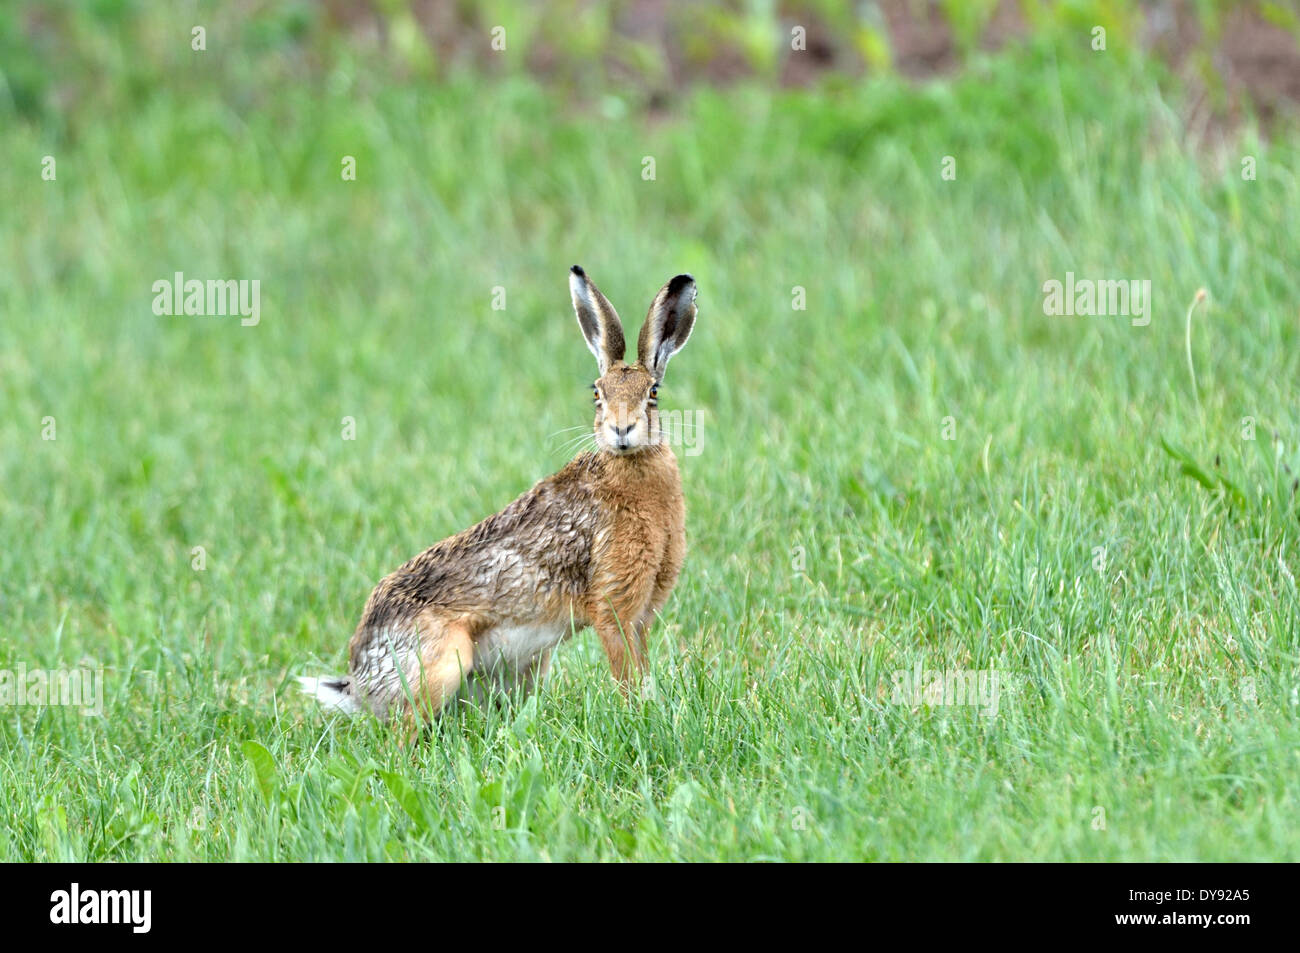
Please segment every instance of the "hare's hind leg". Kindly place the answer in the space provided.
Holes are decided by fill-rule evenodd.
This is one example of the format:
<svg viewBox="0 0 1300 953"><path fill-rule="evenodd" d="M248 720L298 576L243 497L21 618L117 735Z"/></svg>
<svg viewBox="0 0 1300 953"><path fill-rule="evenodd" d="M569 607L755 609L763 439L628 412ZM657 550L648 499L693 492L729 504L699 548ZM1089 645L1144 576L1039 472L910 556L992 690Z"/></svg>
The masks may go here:
<svg viewBox="0 0 1300 953"><path fill-rule="evenodd" d="M464 621L443 619L427 611L421 616L420 634L420 670L415 683L410 686L414 711L422 721L429 722L436 718L456 695L465 677L471 672L473 664L473 646L469 627Z"/></svg>

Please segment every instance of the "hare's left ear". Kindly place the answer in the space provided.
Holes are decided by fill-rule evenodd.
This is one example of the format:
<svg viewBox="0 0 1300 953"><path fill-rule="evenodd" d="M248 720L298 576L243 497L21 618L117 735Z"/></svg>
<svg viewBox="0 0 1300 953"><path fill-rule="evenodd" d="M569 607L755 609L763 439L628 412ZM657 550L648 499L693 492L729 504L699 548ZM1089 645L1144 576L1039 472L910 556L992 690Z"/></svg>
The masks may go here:
<svg viewBox="0 0 1300 953"><path fill-rule="evenodd" d="M614 308L588 277L580 266L574 264L570 270L570 285L572 301L579 324L589 348L597 359L599 372L603 376L610 366L624 359L625 341L620 320Z"/></svg>
<svg viewBox="0 0 1300 953"><path fill-rule="evenodd" d="M692 331L697 311L695 303L697 289L692 275L682 274L674 277L659 291L650 308L638 339L638 360L659 382L663 378L669 359L684 346Z"/></svg>

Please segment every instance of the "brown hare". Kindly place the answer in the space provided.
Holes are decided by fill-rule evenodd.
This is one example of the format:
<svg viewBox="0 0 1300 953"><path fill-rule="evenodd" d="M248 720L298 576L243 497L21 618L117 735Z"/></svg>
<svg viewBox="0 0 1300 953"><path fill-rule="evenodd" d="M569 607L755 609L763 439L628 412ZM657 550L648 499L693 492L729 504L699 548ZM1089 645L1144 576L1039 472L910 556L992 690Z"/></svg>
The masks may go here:
<svg viewBox="0 0 1300 953"><path fill-rule="evenodd" d="M660 430L657 396L669 359L685 345L696 319L696 285L688 273L673 277L656 295L639 335L635 363L625 363L625 339L617 312L578 265L571 268L570 291L579 325L601 374L594 384L596 452L585 452L494 515L422 552L382 580L371 593L349 646L349 674L340 678L300 678L305 690L332 708L432 719L455 697L498 687L529 691L546 674L553 649L567 636L589 625L597 631L615 678L626 693L645 669L647 629L675 585L685 552L685 506L676 459Z"/></svg>

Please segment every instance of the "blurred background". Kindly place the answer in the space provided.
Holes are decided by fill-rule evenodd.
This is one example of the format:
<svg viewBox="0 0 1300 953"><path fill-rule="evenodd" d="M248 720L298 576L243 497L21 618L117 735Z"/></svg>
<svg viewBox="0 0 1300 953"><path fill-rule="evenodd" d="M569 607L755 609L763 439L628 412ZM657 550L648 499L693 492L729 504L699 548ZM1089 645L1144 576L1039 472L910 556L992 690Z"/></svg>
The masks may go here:
<svg viewBox="0 0 1300 953"><path fill-rule="evenodd" d="M158 83L203 82L217 76L250 107L281 83L314 82L364 98L388 83L428 84L464 74L487 81L527 75L599 114L670 113L692 85L725 86L752 81L770 87L841 88L868 74L893 73L919 81L951 75L1008 46L1104 27L1110 50L1139 50L1155 54L1208 112L1232 119L1248 109L1266 117L1300 100L1299 18L1295 4L1286 0L1148 0L1141 2L1077 0L871 0L737 0L709 3L642 0L471 3L452 0L366 0L178 2L161 18L152 5L136 0L13 0L0 15L0 42L7 96L18 116L63 130L81 108L137 103ZM200 71L170 28L189 20L211 33L210 62Z"/></svg>

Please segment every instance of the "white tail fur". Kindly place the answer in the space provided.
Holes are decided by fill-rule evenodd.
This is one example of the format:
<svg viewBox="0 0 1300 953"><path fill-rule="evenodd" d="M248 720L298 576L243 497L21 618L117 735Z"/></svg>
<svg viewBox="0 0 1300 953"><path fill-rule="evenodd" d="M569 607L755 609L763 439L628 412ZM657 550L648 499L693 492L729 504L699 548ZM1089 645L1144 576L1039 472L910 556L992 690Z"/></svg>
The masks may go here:
<svg viewBox="0 0 1300 953"><path fill-rule="evenodd" d="M353 693L351 679L346 677L311 677L301 676L297 679L303 691L316 699L325 709L352 714L362 711L362 706Z"/></svg>

